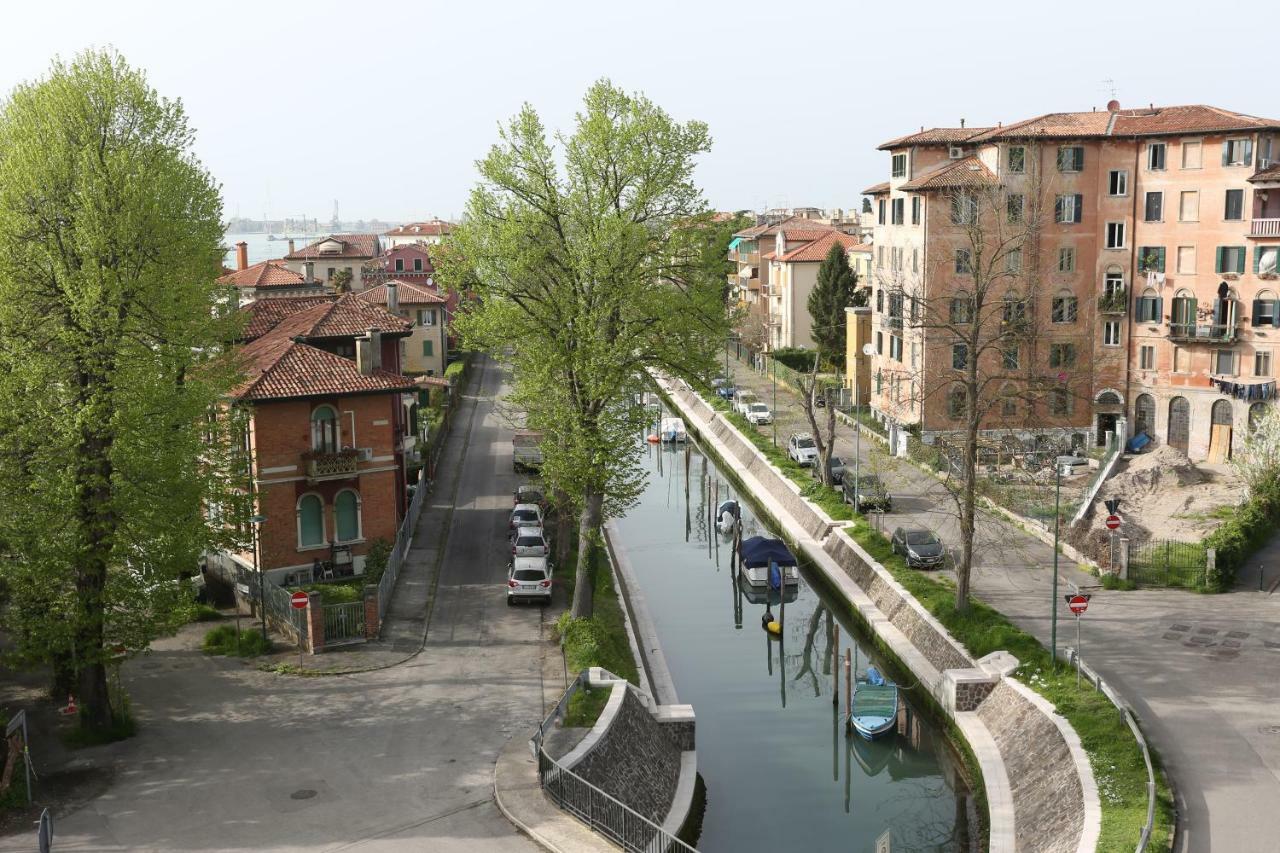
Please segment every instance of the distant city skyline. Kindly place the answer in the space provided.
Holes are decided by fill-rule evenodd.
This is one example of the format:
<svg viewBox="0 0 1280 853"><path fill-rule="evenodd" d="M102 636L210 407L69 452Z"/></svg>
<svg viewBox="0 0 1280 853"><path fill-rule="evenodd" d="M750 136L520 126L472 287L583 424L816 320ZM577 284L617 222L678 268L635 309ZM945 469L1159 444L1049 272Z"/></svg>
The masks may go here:
<svg viewBox="0 0 1280 853"><path fill-rule="evenodd" d="M201 5L129 0L107 4L78 0L15 6L6 16L12 38L0 58L0 91L46 73L56 48L65 59L88 46L114 45L165 97L182 98L197 134L195 152L224 188L225 216L330 219L336 197L344 220L459 218L477 177L474 164L498 138L498 127L529 101L550 131L570 132L584 90L600 76L647 95L677 118L706 120L716 143L696 172L711 207L727 210L801 206L859 209L862 189L888 177L888 158L876 145L921 126L995 125L1054 111L1102 109L1114 92L1123 105L1205 103L1253 114L1280 113L1266 84L1273 76L1268 50L1236 50L1225 65L1221 50L1171 51L1176 44L1234 44L1242 36L1238 17L1194 15L1188 2L1167 2L1158 16L1136 6L1084 0L1063 15L1000 0L979 8L937 3L910 8L812 2L799 11L767 2L646 3L642 15L619 3L384 3L365 11L334 2L224 3L215 19Z"/></svg>

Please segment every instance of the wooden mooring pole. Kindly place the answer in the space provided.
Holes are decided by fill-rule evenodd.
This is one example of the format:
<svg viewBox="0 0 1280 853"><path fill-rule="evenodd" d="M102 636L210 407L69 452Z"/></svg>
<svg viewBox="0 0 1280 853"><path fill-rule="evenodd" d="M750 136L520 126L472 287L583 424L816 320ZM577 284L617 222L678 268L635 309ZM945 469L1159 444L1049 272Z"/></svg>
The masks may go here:
<svg viewBox="0 0 1280 853"><path fill-rule="evenodd" d="M845 657L845 666L846 698L845 721L846 732L851 731L852 725L851 716L852 694L852 668L851 651L846 648Z"/></svg>
<svg viewBox="0 0 1280 853"><path fill-rule="evenodd" d="M838 706L839 696L839 672L840 640L840 628L837 622L833 629L833 659L832 663L833 685L832 704Z"/></svg>

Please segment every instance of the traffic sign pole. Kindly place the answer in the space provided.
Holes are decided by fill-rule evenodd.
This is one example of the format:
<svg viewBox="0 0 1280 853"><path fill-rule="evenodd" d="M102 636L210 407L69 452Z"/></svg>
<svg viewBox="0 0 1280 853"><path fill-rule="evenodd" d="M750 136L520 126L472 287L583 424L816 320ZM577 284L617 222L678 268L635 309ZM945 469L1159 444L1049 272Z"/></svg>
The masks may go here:
<svg viewBox="0 0 1280 853"><path fill-rule="evenodd" d="M1087 593L1078 593L1064 596L1069 607L1076 619L1077 640L1075 651L1077 674L1077 688L1080 688L1082 663L1081 650L1081 616L1086 612L1091 595Z"/></svg>

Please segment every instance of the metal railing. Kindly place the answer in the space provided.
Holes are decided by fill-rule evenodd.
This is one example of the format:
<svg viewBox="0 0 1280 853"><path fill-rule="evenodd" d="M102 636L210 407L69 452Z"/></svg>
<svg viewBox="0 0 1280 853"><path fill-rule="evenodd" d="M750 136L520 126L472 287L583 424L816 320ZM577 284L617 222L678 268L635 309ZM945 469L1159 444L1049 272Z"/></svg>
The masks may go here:
<svg viewBox="0 0 1280 853"><path fill-rule="evenodd" d="M427 490L426 469L419 470L419 476L413 498L397 532L396 538L378 586L378 607L380 624L385 616L402 563L407 558L417 521L421 513Z"/></svg>
<svg viewBox="0 0 1280 853"><path fill-rule="evenodd" d="M1250 236L1259 237L1271 237L1280 236L1280 218L1254 218L1251 223L1251 227Z"/></svg>
<svg viewBox="0 0 1280 853"><path fill-rule="evenodd" d="M325 647L350 642L363 642L365 638L365 614L363 601L323 605L324 643Z"/></svg>
<svg viewBox="0 0 1280 853"><path fill-rule="evenodd" d="M1214 342L1230 342L1236 337L1236 328L1234 324L1207 324L1185 323L1170 323L1169 339L1180 340Z"/></svg>
<svg viewBox="0 0 1280 853"><path fill-rule="evenodd" d="M291 592L267 580L263 587L265 601L264 605L269 621L292 642L301 647L306 644L308 636L308 624L305 609L294 609L291 603ZM251 591L256 594L257 586L256 574L248 583Z"/></svg>
<svg viewBox="0 0 1280 853"><path fill-rule="evenodd" d="M305 461L308 479L314 480L335 477L348 477L358 473L359 465L359 460L357 455L353 453L328 453L313 455Z"/></svg>
<svg viewBox="0 0 1280 853"><path fill-rule="evenodd" d="M1208 552L1203 543L1184 542L1165 539L1128 543L1128 578L1140 585L1202 589L1207 587Z"/></svg>

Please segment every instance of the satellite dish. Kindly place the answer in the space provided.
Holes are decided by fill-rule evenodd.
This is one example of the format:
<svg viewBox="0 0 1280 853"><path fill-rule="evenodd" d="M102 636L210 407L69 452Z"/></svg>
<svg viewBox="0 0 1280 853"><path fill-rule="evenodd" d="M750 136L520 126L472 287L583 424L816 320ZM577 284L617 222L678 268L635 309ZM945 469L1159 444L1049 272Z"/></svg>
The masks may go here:
<svg viewBox="0 0 1280 853"><path fill-rule="evenodd" d="M862 351L864 355L871 356L876 354L875 348L872 343L868 343L863 346Z"/></svg>

